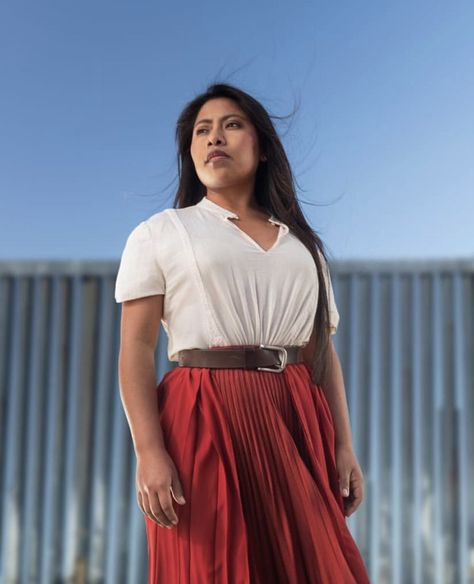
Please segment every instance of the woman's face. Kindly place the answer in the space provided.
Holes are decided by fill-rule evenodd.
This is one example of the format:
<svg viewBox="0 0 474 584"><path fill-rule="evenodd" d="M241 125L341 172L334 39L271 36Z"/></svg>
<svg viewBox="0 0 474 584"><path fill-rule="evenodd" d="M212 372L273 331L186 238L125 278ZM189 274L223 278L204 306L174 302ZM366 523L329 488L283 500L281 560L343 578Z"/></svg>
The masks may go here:
<svg viewBox="0 0 474 584"><path fill-rule="evenodd" d="M198 113L193 129L191 148L191 156L198 176L201 182L209 189L226 187L253 181L260 162L260 154L257 134L254 126L236 103L228 98L213 98L205 103ZM229 158L218 158L207 160L208 154L216 148L225 152Z"/></svg>

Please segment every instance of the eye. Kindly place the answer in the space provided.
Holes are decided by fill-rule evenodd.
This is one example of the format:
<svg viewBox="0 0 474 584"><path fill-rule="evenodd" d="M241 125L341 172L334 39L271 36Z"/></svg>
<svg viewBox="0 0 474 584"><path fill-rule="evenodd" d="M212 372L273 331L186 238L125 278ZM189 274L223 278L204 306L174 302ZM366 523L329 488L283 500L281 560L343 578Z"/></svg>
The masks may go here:
<svg viewBox="0 0 474 584"><path fill-rule="evenodd" d="M236 127L241 127L241 124L238 122L230 122L226 125L228 126L234 124L238 126ZM206 130L206 128L199 128L196 132L197 135L201 133L201 131Z"/></svg>

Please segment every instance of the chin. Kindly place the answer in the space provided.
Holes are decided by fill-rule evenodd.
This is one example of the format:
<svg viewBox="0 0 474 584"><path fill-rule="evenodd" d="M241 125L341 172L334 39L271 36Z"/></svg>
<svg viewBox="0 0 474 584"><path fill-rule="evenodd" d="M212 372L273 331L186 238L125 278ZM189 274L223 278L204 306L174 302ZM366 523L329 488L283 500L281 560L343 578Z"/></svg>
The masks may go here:
<svg viewBox="0 0 474 584"><path fill-rule="evenodd" d="M240 179L239 178L229 174L224 177L223 176L217 177L216 176L210 177L208 176L202 179L200 178L201 182L206 186L210 188L220 188L230 186Z"/></svg>

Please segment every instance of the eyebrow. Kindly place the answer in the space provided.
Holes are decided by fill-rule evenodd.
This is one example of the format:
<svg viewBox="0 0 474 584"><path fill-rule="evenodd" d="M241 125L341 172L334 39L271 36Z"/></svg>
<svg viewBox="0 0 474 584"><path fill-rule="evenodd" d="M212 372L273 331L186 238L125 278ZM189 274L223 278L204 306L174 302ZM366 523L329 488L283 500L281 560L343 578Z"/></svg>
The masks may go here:
<svg viewBox="0 0 474 584"><path fill-rule="evenodd" d="M233 113L234 114L230 114L223 116L220 118L222 121L228 119L226 118L235 117L239 117L243 119L247 119L245 117L239 114ZM195 127L200 124L205 123L212 123L212 120L210 119L202 119L200 120L194 124L194 128Z"/></svg>

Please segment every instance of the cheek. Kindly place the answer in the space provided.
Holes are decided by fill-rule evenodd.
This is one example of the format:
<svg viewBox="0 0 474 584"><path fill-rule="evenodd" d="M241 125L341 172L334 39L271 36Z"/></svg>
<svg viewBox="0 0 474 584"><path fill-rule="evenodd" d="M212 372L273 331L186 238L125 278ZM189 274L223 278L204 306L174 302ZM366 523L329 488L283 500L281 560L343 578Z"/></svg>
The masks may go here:
<svg viewBox="0 0 474 584"><path fill-rule="evenodd" d="M191 144L190 153L192 160L195 165L195 166L199 166L199 161L201 157L202 159L202 149L201 149L195 144Z"/></svg>
<svg viewBox="0 0 474 584"><path fill-rule="evenodd" d="M252 135L247 134L242 136L240 145L245 153L245 158L253 158L258 155L258 143L256 138Z"/></svg>

